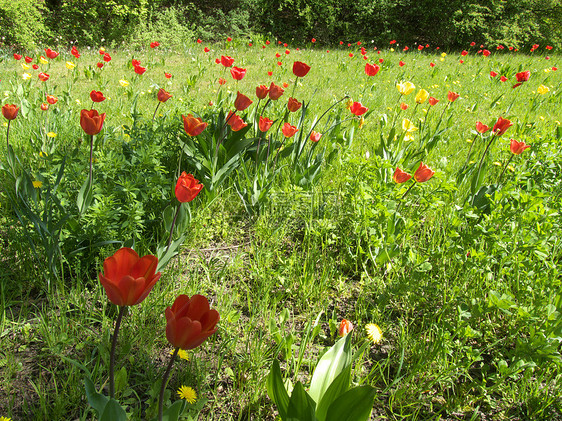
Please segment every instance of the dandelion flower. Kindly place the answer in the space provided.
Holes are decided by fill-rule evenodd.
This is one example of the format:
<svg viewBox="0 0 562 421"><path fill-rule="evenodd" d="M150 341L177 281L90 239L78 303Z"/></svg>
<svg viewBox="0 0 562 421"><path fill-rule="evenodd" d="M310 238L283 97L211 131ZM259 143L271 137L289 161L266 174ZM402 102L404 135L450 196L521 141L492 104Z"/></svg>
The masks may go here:
<svg viewBox="0 0 562 421"><path fill-rule="evenodd" d="M47 135L47 137L51 138L55 138L57 137L57 133L52 132L48 132Z"/></svg>
<svg viewBox="0 0 562 421"><path fill-rule="evenodd" d="M10 418L6 418L8 417L1 416L0 419L0 421L9 421L13 420Z"/></svg>
<svg viewBox="0 0 562 421"><path fill-rule="evenodd" d="M537 89L537 93L543 95L549 92L550 89L544 85L541 84Z"/></svg>
<svg viewBox="0 0 562 421"><path fill-rule="evenodd" d="M36 180L32 182L34 188L41 188L43 184L41 181L38 181ZM0 421L2 421L1 418Z"/></svg>
<svg viewBox="0 0 562 421"><path fill-rule="evenodd" d="M177 356L182 359L189 361L189 355L187 351L185 350L179 349ZM172 356L174 352L174 350L171 350L170 353Z"/></svg>
<svg viewBox="0 0 562 421"><path fill-rule="evenodd" d="M366 325L366 327L367 335L370 341L374 344L378 344L382 339L382 332L379 326L375 324L370 323Z"/></svg>
<svg viewBox="0 0 562 421"><path fill-rule="evenodd" d="M178 390L177 393L181 399L185 399L188 403L192 404L196 402L197 396L197 395L194 389L190 387L182 385Z"/></svg>

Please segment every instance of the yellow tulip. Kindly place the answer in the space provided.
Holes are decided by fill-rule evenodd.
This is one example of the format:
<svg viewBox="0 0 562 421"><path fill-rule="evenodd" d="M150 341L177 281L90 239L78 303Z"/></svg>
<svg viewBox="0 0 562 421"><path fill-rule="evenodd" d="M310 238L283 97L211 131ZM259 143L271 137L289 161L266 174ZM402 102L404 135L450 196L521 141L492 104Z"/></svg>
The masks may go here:
<svg viewBox="0 0 562 421"><path fill-rule="evenodd" d="M56 133L52 132L48 132L47 135L47 137L51 138L55 138L57 135Z"/></svg>
<svg viewBox="0 0 562 421"><path fill-rule="evenodd" d="M31 78L32 76L28 73L24 73L22 76L23 79L26 80L32 79Z"/></svg>
<svg viewBox="0 0 562 421"><path fill-rule="evenodd" d="M129 82L127 80L123 79L122 79L120 80L119 81L119 82L122 87L126 87L129 86Z"/></svg>
<svg viewBox="0 0 562 421"><path fill-rule="evenodd" d="M409 133L417 130L418 128L414 126L414 125L411 121L407 119L403 119L402 126L403 130Z"/></svg>
<svg viewBox="0 0 562 421"><path fill-rule="evenodd" d="M42 64L48 64L48 61L44 58L46 57L40 56L39 61Z"/></svg>
<svg viewBox="0 0 562 421"><path fill-rule="evenodd" d="M424 89L420 89L415 98L416 103L421 104L422 104L428 99L429 95L429 93Z"/></svg>
<svg viewBox="0 0 562 421"><path fill-rule="evenodd" d="M415 85L411 82L401 82L396 85L397 88L402 95L408 95L414 91L415 87Z"/></svg>
<svg viewBox="0 0 562 421"><path fill-rule="evenodd" d="M541 84L537 89L537 93L543 95L549 92L550 90L549 88L544 85Z"/></svg>
<svg viewBox="0 0 562 421"><path fill-rule="evenodd" d="M69 61L67 61L66 64L66 68L70 70L74 69L76 65L73 63Z"/></svg>
<svg viewBox="0 0 562 421"><path fill-rule="evenodd" d="M23 69L24 70L28 70L30 67L27 63L23 62L22 61L21 65Z"/></svg>

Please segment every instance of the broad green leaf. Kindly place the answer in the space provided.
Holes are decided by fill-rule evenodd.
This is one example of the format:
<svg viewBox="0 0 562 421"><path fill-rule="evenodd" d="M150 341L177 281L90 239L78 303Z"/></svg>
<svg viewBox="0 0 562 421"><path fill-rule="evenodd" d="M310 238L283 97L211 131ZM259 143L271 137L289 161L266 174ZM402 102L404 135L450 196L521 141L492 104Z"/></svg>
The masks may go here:
<svg viewBox="0 0 562 421"><path fill-rule="evenodd" d="M322 357L318 363L314 372L311 382L309 393L316 403L320 401L324 393L328 388L332 382L347 366L351 364L352 353L351 348L351 335L346 335L333 345Z"/></svg>
<svg viewBox="0 0 562 421"><path fill-rule="evenodd" d="M298 382L293 389L288 408L287 413L286 421L317 421L315 414L315 407L316 405L314 401L304 389L302 383Z"/></svg>
<svg viewBox="0 0 562 421"><path fill-rule="evenodd" d="M274 360L272 367L269 374L267 378L267 391L269 396L277 406L280 415L283 420L286 419L289 402L289 397L287 392L284 386L278 361Z"/></svg>
<svg viewBox="0 0 562 421"><path fill-rule="evenodd" d="M356 387L346 392L336 399L329 407L325 421L365 421L369 420L373 405L375 394L375 389L368 385Z"/></svg>
<svg viewBox="0 0 562 421"><path fill-rule="evenodd" d="M326 418L328 409L330 406L337 398L348 390L351 376L351 365L348 365L335 379L328 388L324 394L317 407L316 415L319 421L324 421Z"/></svg>
<svg viewBox="0 0 562 421"><path fill-rule="evenodd" d="M84 380L87 399L91 407L97 411L99 416L104 412L105 407L109 400L109 398L97 392L93 383L90 378L86 377L85 376Z"/></svg>
<svg viewBox="0 0 562 421"><path fill-rule="evenodd" d="M125 411L118 402L114 399L109 399L109 401L105 407L103 413L100 417L100 421L127 421L127 415Z"/></svg>

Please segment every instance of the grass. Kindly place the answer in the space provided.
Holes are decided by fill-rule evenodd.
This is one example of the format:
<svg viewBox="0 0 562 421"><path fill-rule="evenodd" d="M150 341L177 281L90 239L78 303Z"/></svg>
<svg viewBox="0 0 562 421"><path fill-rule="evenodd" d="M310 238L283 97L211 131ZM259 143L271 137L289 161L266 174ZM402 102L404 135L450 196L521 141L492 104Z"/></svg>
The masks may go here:
<svg viewBox="0 0 562 421"><path fill-rule="evenodd" d="M144 303L129 309L122 326L117 352L117 397L135 420L155 417L158 386L172 349L166 340L164 311L178 294L204 294L221 315L218 332L185 359L177 361L168 388L172 403L181 384L195 388L200 399L188 407L189 419L222 420L274 420L277 412L266 392L265 379L275 357L290 381L309 381L317 359L336 340L338 323L344 318L353 321L356 346L364 342L366 323L377 323L383 330L383 341L358 355L353 374L353 384L371 384L377 392L371 419L562 419L560 339L562 326L560 211L562 158L560 151L560 71L546 71L560 62L560 55L494 54L487 58L470 53L460 65L460 54L368 51L369 63L384 58L378 75L367 79L359 51L291 50L216 44L207 55L195 44L177 50L111 51L113 60L100 71L95 68L97 52L85 52L78 61L64 53L50 65L48 83L21 81L22 67L6 52L1 53L0 87L6 103L29 101L29 111L12 122L10 140L29 173L53 182L64 155L68 157L62 205L71 210L84 176L89 146L79 127L79 109L90 107L89 91L101 90L108 99L94 107L107 115L103 136L98 137L95 156L96 188L94 205L78 222L82 227L65 228L61 234L66 240L80 233L72 247L88 244L93 252L64 257L58 277L48 286L41 245L36 258L26 238L37 241L31 223L22 226L12 210L5 186L0 191L0 278L2 289L0 320L0 415L15 419L95 419L85 396L83 378L89 375L98 389L106 387L110 337L116 313L97 279L103 260L121 246L110 242L94 247L97 242L134 240L139 253L155 253L154 246L164 235L160 214L169 201L176 173L180 114L210 115L232 103L237 90L252 98L256 85L287 82L286 95L293 91L292 61L303 60L313 68L295 89L298 100L310 100L310 114L317 116L346 94L370 108L363 130L354 122L343 124L342 140L325 134L328 151L340 150L311 188L295 187L289 165L282 168L266 203L256 215L247 214L234 185L242 173L236 172L213 194L202 194L192 205L185 244ZM494 185L509 155L509 136L533 146L515 159L484 210L469 205L470 186L455 177L465 161L476 120L492 125L500 115L513 120L514 126L492 146L486 185ZM429 125L435 128L441 114L444 131L435 147L403 169L412 174L421 159L437 172L433 179L404 194L407 188L392 182L393 169L405 163L396 150L384 157L377 150L396 120L397 133L404 117L420 125L425 116ZM214 59L222 53L233 56L236 65L247 68L247 76L236 84ZM172 93L173 99L160 106L155 127L149 126L160 86ZM434 109L413 103L419 87L441 101ZM400 98L395 84L409 79L417 86L413 94ZM58 95L59 102L46 113L38 109L46 93ZM148 69L144 76L134 76L129 60L139 58ZM513 90L514 74L529 69L531 80ZM284 112L286 96L269 110L273 116ZM445 109L449 89L462 96ZM491 69L510 78L506 83L489 76ZM220 90L229 95L218 98L218 77L229 80ZM551 90L543 96L535 92L541 83ZM78 66L67 71L64 62L72 59ZM351 127L355 127L353 143L346 147ZM410 105L406 111L397 111L400 101ZM347 110L330 112L331 121ZM129 80L129 87L120 87L119 79ZM278 66L275 52L280 52L283 66ZM47 151L51 161L38 156Z"/></svg>

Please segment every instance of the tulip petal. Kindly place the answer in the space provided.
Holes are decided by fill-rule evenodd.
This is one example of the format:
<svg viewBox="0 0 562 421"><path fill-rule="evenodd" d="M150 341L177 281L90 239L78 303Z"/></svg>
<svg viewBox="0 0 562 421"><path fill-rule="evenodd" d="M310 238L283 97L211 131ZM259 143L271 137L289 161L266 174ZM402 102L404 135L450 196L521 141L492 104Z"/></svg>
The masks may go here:
<svg viewBox="0 0 562 421"><path fill-rule="evenodd" d="M213 309L207 312L202 316L200 320L202 327L202 331L206 333L213 333L217 330L216 325L219 322L220 318L219 312Z"/></svg>
<svg viewBox="0 0 562 421"><path fill-rule="evenodd" d="M156 274L151 278L147 281L145 281L144 289L142 293L136 300L135 304L137 304L143 301L148 295L151 291L154 286L161 276L161 272L159 272Z"/></svg>
<svg viewBox="0 0 562 421"><path fill-rule="evenodd" d="M138 254L133 249L127 248L121 248L113 255L104 260L104 276L109 279L113 280L116 282L125 276L131 274L131 270L135 265L139 259Z"/></svg>
<svg viewBox="0 0 562 421"><path fill-rule="evenodd" d="M149 280L153 276L156 270L158 264L158 260L156 256L150 255L146 255L137 261L131 269L129 273L132 277L137 278L142 276Z"/></svg>
<svg viewBox="0 0 562 421"><path fill-rule="evenodd" d="M106 278L101 272L99 276L100 281L105 290L108 297L109 301L118 306L125 306L125 299L122 294L122 292L117 285L113 283L110 279Z"/></svg>

